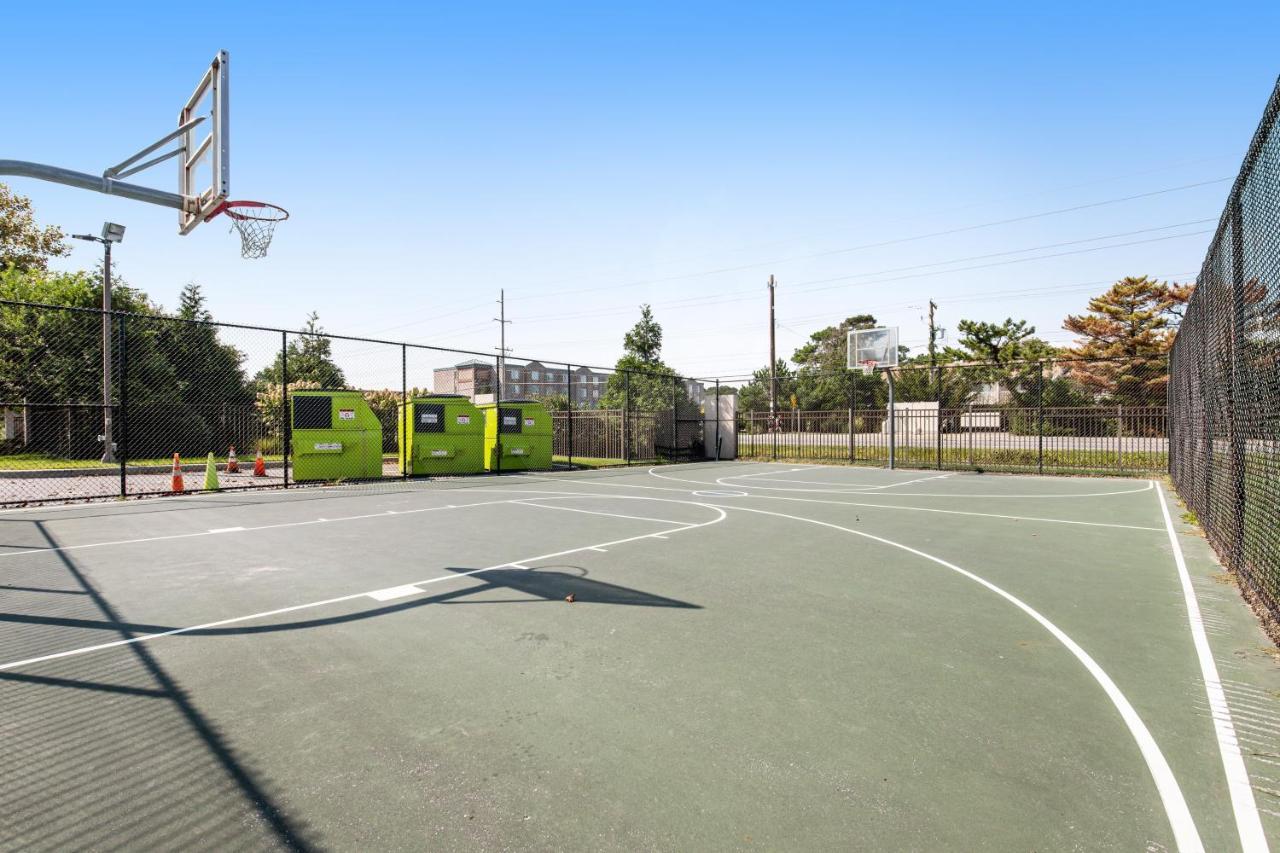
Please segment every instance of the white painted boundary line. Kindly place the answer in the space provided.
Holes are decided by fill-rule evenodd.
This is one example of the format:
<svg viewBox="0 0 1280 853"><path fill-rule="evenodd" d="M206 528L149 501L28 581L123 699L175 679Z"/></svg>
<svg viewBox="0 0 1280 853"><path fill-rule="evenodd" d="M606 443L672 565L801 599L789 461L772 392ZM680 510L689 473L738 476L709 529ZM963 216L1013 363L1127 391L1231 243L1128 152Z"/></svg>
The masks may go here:
<svg viewBox="0 0 1280 853"><path fill-rule="evenodd" d="M512 504L559 511L564 511L601 516L653 522L674 525L683 525L688 526L694 523L687 522L671 519L665 519L605 512L593 510L588 510L566 507L546 506L535 502L540 499L538 498L512 500ZM564 499L558 496L545 498L545 500L558 499Z"/></svg>
<svg viewBox="0 0 1280 853"><path fill-rule="evenodd" d="M710 521L623 538L505 562L474 570L437 576L396 587L367 591L220 620L98 644L0 664L0 672L44 662L215 628L346 602L398 590L472 576L509 567L525 568L522 564L559 557L590 550L601 550L609 546L624 544L652 538L665 539L670 535L704 527L724 521L728 514L722 509L710 504L659 499L651 500L699 506L717 511L718 517ZM611 497L607 495L592 495L591 497ZM500 503L516 503L512 499Z"/></svg>
<svg viewBox="0 0 1280 853"><path fill-rule="evenodd" d="M1132 494L1151 490L1152 483L1148 481L1138 488L1109 492L1044 494L945 493L900 493L894 494L884 493L885 497L900 498L927 497L1009 499L1042 499L1085 498ZM714 483L675 477L657 473L656 469L651 467L646 471L650 476L660 479L694 484L704 488L713 488L717 485L733 488L751 488L769 491L785 491L790 492L848 494L852 493L847 489L790 489L721 482L728 479L740 479L740 477L719 477ZM622 486L627 484L616 484Z"/></svg>
<svg viewBox="0 0 1280 853"><path fill-rule="evenodd" d="M1181 546L1177 536L1163 491L1150 481L1157 495L1186 603L1188 620L1210 709L1243 853L1263 853L1269 849L1252 790L1251 783L1240 749L1228 704L1206 634L1201 613Z"/></svg>
<svg viewBox="0 0 1280 853"><path fill-rule="evenodd" d="M1040 517L1035 517L909 506L898 504L884 504L756 494L741 496L765 500L812 503L907 512L922 512L992 518L1006 520L1061 524L1159 532L1163 532L1163 527L1131 525ZM667 491L703 497L716 497L699 491L624 483L601 482L592 484L624 488Z"/></svg>
<svg viewBox="0 0 1280 853"><path fill-rule="evenodd" d="M824 521L765 510L735 506L731 509L805 522L841 531L899 549L940 565L977 583L1005 599L1039 623L1076 657L1108 696L1135 740L1152 775L1172 829L1178 849L1187 853L1197 853L1204 849L1188 807L1171 769L1151 734L1131 704L1107 673L1084 649L1046 617L1020 599L984 578L940 558L898 542Z"/></svg>
<svg viewBox="0 0 1280 853"><path fill-rule="evenodd" d="M892 504L881 504L834 500L762 495L749 496L768 500L811 503L862 508L884 509L892 511L911 512L920 512L979 517L1018 521L1024 521L1146 531L1163 532L1163 527L1133 525L1040 517L1035 517L943 509Z"/></svg>
<svg viewBox="0 0 1280 853"><path fill-rule="evenodd" d="M953 474L942 474L933 476L919 478L911 480L879 486L871 487L871 489L876 490L888 489L918 483L949 478Z"/></svg>
<svg viewBox="0 0 1280 853"><path fill-rule="evenodd" d="M452 505L370 513L343 517L310 519L249 527L232 527L140 538L58 546L0 553L0 559L11 557L45 553L54 553L104 547L186 539L236 532L253 532L282 529L328 523L333 523L416 514L430 512L511 503L510 498L459 505Z"/></svg>

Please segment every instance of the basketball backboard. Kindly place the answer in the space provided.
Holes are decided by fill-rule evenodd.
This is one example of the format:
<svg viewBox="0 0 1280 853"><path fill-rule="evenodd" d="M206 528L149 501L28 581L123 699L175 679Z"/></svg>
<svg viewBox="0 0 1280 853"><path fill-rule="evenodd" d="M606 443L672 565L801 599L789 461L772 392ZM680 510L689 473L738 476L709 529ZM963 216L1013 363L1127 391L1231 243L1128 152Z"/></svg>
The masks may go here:
<svg viewBox="0 0 1280 853"><path fill-rule="evenodd" d="M230 200L229 53L220 50L203 73L192 94L178 111L177 128L97 176L47 164L0 159L0 176L10 175L34 178L175 209L179 211L179 233L186 236L201 223L225 213L241 239L242 257L260 258L266 255L275 227L289 217L287 210L277 205L247 200ZM178 161L178 192L132 183L122 180L173 158ZM154 153L176 142L176 146L158 156Z"/></svg>
<svg viewBox="0 0 1280 853"><path fill-rule="evenodd" d="M229 54L226 50L218 52L203 75L191 96L178 113L179 143L179 193L183 199L183 207L180 212L179 231L185 236L202 222L227 199L230 191L229 172L230 149L229 138Z"/></svg>
<svg viewBox="0 0 1280 853"><path fill-rule="evenodd" d="M858 369L869 374L878 368L889 368L896 367L898 363L898 329L894 327L879 328L849 331L847 339L847 365L849 369Z"/></svg>

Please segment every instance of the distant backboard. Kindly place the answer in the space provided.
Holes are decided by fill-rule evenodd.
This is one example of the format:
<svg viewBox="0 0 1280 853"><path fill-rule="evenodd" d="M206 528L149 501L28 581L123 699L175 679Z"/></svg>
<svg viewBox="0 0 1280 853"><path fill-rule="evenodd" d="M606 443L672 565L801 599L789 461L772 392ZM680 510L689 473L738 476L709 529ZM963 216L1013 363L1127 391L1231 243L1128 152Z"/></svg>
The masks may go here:
<svg viewBox="0 0 1280 853"><path fill-rule="evenodd" d="M206 70L191 96L178 113L178 128L185 128L179 137L179 194L184 201L180 212L179 232L184 235L189 233L225 201L230 191L229 170L229 54L220 50Z"/></svg>
<svg viewBox="0 0 1280 853"><path fill-rule="evenodd" d="M898 363L898 329L894 327L849 331L847 341L848 367L869 373L878 368L896 367Z"/></svg>

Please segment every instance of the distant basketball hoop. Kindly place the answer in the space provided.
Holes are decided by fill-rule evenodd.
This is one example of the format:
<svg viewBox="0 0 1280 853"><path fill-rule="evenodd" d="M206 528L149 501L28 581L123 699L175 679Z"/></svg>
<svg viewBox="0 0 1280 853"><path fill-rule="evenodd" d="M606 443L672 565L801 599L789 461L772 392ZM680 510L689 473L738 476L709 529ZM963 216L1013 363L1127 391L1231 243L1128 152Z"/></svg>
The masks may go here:
<svg viewBox="0 0 1280 853"><path fill-rule="evenodd" d="M878 363L876 359L869 359L863 361L857 366L864 375L869 375L874 373Z"/></svg>

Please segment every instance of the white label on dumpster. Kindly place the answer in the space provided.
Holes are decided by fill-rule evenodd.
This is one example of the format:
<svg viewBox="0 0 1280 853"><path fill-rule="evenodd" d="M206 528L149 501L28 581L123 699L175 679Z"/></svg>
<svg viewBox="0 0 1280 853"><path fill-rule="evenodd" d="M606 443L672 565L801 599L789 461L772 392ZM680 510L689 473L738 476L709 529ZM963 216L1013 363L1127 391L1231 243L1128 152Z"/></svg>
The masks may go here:
<svg viewBox="0 0 1280 853"><path fill-rule="evenodd" d="M521 447L512 448L511 455L516 456L521 456L525 455L525 449Z"/></svg>
<svg viewBox="0 0 1280 853"><path fill-rule="evenodd" d="M503 416L503 425L508 426L514 426L517 422L517 418L510 416Z"/></svg>
<svg viewBox="0 0 1280 853"><path fill-rule="evenodd" d="M438 423L438 415L433 412L425 412L421 414L421 423L426 424L434 424Z"/></svg>
<svg viewBox="0 0 1280 853"><path fill-rule="evenodd" d="M531 427L535 425L535 420L532 418L524 418L524 426Z"/></svg>
<svg viewBox="0 0 1280 853"><path fill-rule="evenodd" d="M431 451L431 457L446 457L449 455L449 451L444 449L437 449Z"/></svg>
<svg viewBox="0 0 1280 853"><path fill-rule="evenodd" d="M341 451L343 446L341 443L316 443L313 448L317 451Z"/></svg>
<svg viewBox="0 0 1280 853"><path fill-rule="evenodd" d="M470 415L458 415L456 419L457 423L461 425L469 425L470 421Z"/></svg>
<svg viewBox="0 0 1280 853"><path fill-rule="evenodd" d="M355 420L355 411L352 409L339 409L339 420Z"/></svg>

